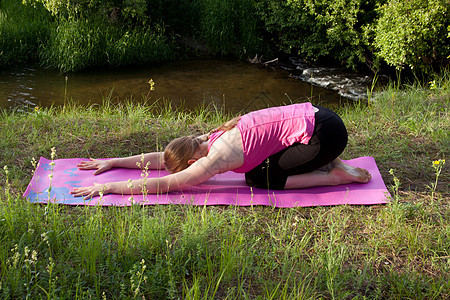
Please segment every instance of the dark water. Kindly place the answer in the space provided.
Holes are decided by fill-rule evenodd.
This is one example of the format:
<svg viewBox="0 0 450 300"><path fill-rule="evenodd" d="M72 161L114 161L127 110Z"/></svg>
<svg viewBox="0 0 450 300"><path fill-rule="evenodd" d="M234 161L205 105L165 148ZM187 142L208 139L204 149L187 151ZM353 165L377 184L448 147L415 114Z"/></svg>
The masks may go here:
<svg viewBox="0 0 450 300"><path fill-rule="evenodd" d="M44 107L63 105L68 99L84 105L101 103L106 99L114 103L121 101L142 101L149 94L149 103L169 99L175 107L182 104L186 108L193 108L203 103L224 107L229 111L238 112L301 101L306 101L329 106L334 106L353 97L346 97L336 89L319 87L316 82L300 77L305 71L294 64L299 61L292 60L291 67L270 67L242 62L221 60L191 60L163 64L155 66L137 67L127 69L81 72L65 75L55 71L36 69L29 69L17 71L0 71L0 108L18 108L39 106ZM365 82L353 81L353 85L364 92L371 81L369 77ZM150 86L148 82L151 78L155 83L155 89L149 93Z"/></svg>

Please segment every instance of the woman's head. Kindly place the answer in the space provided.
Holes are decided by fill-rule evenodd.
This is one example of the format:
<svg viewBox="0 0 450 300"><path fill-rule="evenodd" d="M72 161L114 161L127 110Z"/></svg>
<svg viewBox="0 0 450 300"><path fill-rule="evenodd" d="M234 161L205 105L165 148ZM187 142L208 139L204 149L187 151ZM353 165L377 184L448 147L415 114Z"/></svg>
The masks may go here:
<svg viewBox="0 0 450 300"><path fill-rule="evenodd" d="M176 173L181 171L185 169L190 165L188 161L192 158L200 145L202 141L198 138L192 135L178 138L170 142L165 149L164 154L164 158L166 169L172 173Z"/></svg>
<svg viewBox="0 0 450 300"><path fill-rule="evenodd" d="M178 138L169 143L165 149L164 154L164 158L166 169L172 173L176 173L181 171L187 168L192 162L190 164L191 159L193 158L200 146L205 140L201 138L192 135ZM217 131L225 131L230 130L236 126L240 119L240 116L237 116L210 132L210 134Z"/></svg>

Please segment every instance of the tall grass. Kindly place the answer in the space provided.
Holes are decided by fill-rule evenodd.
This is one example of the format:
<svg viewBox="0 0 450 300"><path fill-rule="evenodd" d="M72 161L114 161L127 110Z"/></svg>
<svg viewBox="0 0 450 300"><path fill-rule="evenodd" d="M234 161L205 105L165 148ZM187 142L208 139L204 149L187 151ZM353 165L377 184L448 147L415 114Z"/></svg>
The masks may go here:
<svg viewBox="0 0 450 300"><path fill-rule="evenodd" d="M450 128L448 110L450 95L450 81L448 70L427 83L416 82L409 84L405 84L401 87L393 84L371 97L368 106L359 104L344 107L339 113L346 119L346 124L350 133L349 144L346 151L348 157L355 156L355 152L373 156L373 149L377 150L376 158L382 167L382 174L388 178L391 177L388 172L392 167L396 172L397 176L403 178L417 177L420 173L424 181L420 183L405 181L404 185L411 189L420 189L432 182L434 175L432 162L446 157L449 152L450 141L448 128Z"/></svg>
<svg viewBox="0 0 450 300"><path fill-rule="evenodd" d="M106 103L101 106L81 107L70 103L62 108L43 108L24 114L2 111L1 117L0 162L8 167L0 171L0 294L2 298L14 298L127 299L131 298L170 299L176 298L195 299L443 299L450 297L449 240L448 163L442 163L440 178L432 162L446 157L443 127L448 127L448 76L441 81L436 80L432 88L414 85L404 89L391 87L375 97L369 105L348 105L339 110L350 131L350 144L343 156L374 155L385 181L391 190L392 200L388 205L276 209L269 207L205 207L170 205L119 207L71 207L54 204L38 205L26 202L20 195L32 177L31 157L49 156L52 147L56 147L56 158L122 156L161 149L173 137L190 132L205 132L229 118L224 113L205 107L189 113L164 105L150 107L132 103L116 106ZM433 128L432 132L410 124L423 120L422 127ZM436 183L433 194L427 186Z"/></svg>
<svg viewBox="0 0 450 300"><path fill-rule="evenodd" d="M214 52L224 55L234 55L249 56L264 50L260 25L256 13L256 8L253 1L249 0L229 0L225 1L217 0L199 0L200 13L200 27L199 29L200 35L206 42L209 48Z"/></svg>
<svg viewBox="0 0 450 300"><path fill-rule="evenodd" d="M62 72L73 71L96 67L111 66L115 67L143 63L154 63L174 59L174 52L169 40L164 35L163 29L157 26L153 29L149 27L137 28L125 28L110 24L104 20L98 19L64 19L60 20L53 25L48 43L42 47L41 60L44 65L61 70Z"/></svg>
<svg viewBox="0 0 450 300"><path fill-rule="evenodd" d="M53 16L38 3L34 6L22 4L21 0L5 0L0 3L0 65L13 66L37 63L44 67L52 68L67 72L99 67L115 67L173 60L182 55L184 46L174 44L180 33L189 38L196 38L206 44L211 54L223 55L246 58L266 50L262 37L260 26L253 1L247 0L233 0L223 1L207 0L162 2L158 1L142 2L139 11L143 16L141 22L133 17L133 3L125 1L119 5L83 2L78 6L74 4L67 4L68 9L74 12L68 13L62 8L60 13L55 12Z"/></svg>
<svg viewBox="0 0 450 300"><path fill-rule="evenodd" d="M63 72L80 70L89 68L110 66L114 67L171 60L175 59L175 53L172 41L165 36L164 28L155 23L151 25L133 26L112 23L102 14L98 16L66 18L53 16L40 5L32 6L23 4L17 0L5 0L0 3L0 66L14 66L37 63L43 66L61 70Z"/></svg>
<svg viewBox="0 0 450 300"><path fill-rule="evenodd" d="M10 67L18 65L23 65L29 63L35 63L38 59L39 48L48 38L52 20L48 12L42 7L37 6L36 8L22 5L21 1L13 0L4 0L0 2L0 67Z"/></svg>

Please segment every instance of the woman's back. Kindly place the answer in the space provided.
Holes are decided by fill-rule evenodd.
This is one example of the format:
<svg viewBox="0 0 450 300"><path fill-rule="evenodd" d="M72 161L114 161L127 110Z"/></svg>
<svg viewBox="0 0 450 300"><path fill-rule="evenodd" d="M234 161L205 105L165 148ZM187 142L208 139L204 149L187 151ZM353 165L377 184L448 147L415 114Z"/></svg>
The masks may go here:
<svg viewBox="0 0 450 300"><path fill-rule="evenodd" d="M223 135L227 132L218 132L214 133L210 136L209 147L224 139L219 148L227 147L230 151L238 151L242 157L242 162L241 166L230 170L240 173L244 173L252 169L258 165L271 155L295 143L300 143L307 144L312 135L314 128L314 111L311 103L304 103L286 106L269 108L250 113L242 116L234 129L237 128L241 137L241 142L237 143L234 139L232 144L229 135Z"/></svg>

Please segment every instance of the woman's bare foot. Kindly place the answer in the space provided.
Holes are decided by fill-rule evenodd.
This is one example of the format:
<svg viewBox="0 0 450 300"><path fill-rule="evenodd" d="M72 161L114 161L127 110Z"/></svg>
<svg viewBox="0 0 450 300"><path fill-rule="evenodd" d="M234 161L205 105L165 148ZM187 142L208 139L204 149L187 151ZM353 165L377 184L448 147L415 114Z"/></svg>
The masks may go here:
<svg viewBox="0 0 450 300"><path fill-rule="evenodd" d="M371 177L372 177L370 173L365 169L349 166L351 165L346 164L339 159L335 159L337 160L333 161L331 170L329 171L329 175L333 176L336 181L336 184L346 184L354 182L362 183L366 183L370 181Z"/></svg>

